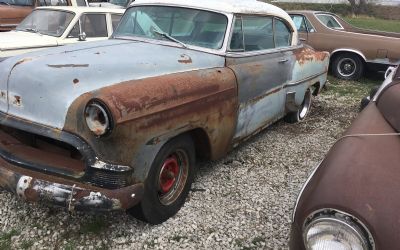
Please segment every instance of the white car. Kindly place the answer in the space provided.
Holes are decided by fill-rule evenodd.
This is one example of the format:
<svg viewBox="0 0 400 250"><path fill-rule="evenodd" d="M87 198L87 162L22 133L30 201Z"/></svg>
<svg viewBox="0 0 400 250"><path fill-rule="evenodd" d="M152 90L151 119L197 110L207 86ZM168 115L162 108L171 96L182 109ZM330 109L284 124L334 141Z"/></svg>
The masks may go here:
<svg viewBox="0 0 400 250"><path fill-rule="evenodd" d="M0 33L0 62L8 57L41 49L69 44L84 41L95 41L109 38L116 27L125 10L123 9L116 9L85 7L41 7L36 9L21 22L14 31Z"/></svg>

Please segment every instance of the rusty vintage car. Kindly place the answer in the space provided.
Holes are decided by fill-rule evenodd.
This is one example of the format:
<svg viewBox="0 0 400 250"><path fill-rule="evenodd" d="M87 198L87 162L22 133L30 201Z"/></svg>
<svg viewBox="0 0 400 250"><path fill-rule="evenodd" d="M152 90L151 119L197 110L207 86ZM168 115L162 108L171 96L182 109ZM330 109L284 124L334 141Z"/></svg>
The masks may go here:
<svg viewBox="0 0 400 250"><path fill-rule="evenodd" d="M359 115L344 135L334 145L323 160L310 176L299 195L294 211L290 245L292 250L303 249L361 249L365 250L394 249L399 249L400 245L398 241L400 216L398 210L400 204L396 194L399 194L400 186L400 173L399 169L400 155L400 115L399 111L400 99L400 68L396 71L392 70L364 110Z"/></svg>
<svg viewBox="0 0 400 250"><path fill-rule="evenodd" d="M160 223L176 213L184 203L194 177L196 159L219 159L240 142L284 116L289 123L303 120L309 110L313 94L317 95L326 82L329 59L328 52L317 52L307 46L298 44L297 32L291 19L286 12L274 6L254 0L239 1L137 0L127 10L110 40L49 49L9 58L0 63L0 186L15 193L29 201L43 201L75 209L112 210L125 209L140 218L151 223Z"/></svg>
<svg viewBox="0 0 400 250"><path fill-rule="evenodd" d="M288 11L293 20L297 28L300 40L318 50L325 50L331 52L331 71L337 78L348 80L354 80L358 79L362 76L366 69L377 71L385 71L388 66L392 66L400 64L400 33L384 32L357 28L351 25L335 14L327 12L313 11Z"/></svg>
<svg viewBox="0 0 400 250"><path fill-rule="evenodd" d="M41 6L88 6L87 0L59 0L55 1L47 0L0 0L0 31L7 31L15 29L18 24L27 16L32 12L34 8Z"/></svg>

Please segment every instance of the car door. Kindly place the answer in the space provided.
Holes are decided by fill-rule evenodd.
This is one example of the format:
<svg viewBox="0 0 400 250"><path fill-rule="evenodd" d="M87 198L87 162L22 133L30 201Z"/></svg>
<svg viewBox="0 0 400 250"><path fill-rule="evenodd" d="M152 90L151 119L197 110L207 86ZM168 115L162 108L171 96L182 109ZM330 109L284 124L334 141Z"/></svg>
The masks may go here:
<svg viewBox="0 0 400 250"><path fill-rule="evenodd" d="M313 41L312 37L313 37L316 30L306 16L299 14L290 14L291 17L293 21L298 32L299 40L304 43L309 44Z"/></svg>
<svg viewBox="0 0 400 250"><path fill-rule="evenodd" d="M109 33L110 35L108 28L109 27L107 19L107 13L82 13L80 17L76 22L73 27L70 31L66 38L61 41L60 40L60 44L64 44L73 43L80 41L90 41L103 40L109 37ZM81 38L84 37L84 39Z"/></svg>
<svg viewBox="0 0 400 250"><path fill-rule="evenodd" d="M283 116L285 111L284 105L285 97L282 87L290 78L290 72L293 62L293 52L289 49L291 44L292 34L287 25L284 21L278 18L270 16L258 16L243 15L235 17L229 48L226 59L226 65L233 70L236 76L238 84L238 98L239 102L238 113L238 120L234 139L239 140L250 135L275 121ZM286 36L278 36L274 33L277 28L281 28L282 24L287 32Z"/></svg>

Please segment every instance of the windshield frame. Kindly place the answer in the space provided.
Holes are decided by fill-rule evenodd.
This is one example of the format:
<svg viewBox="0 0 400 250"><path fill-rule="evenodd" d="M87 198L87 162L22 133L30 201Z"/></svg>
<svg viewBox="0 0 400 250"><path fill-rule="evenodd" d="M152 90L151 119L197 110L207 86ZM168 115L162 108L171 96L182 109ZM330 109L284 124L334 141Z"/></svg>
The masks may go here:
<svg viewBox="0 0 400 250"><path fill-rule="evenodd" d="M221 48L217 49L208 48L194 45L190 44L185 44L187 49L195 50L204 52L212 54L222 55L226 55L228 41L232 25L233 18L233 14L231 13L204 8L195 8L191 6L171 4L159 3L161 4L153 3L151 4L134 4L130 6L130 7L126 9L125 13L127 13L129 9L137 7L153 7L157 6L162 7L171 7L188 9L205 11L224 15L227 20L227 24ZM169 46L178 47L182 48L182 45L178 43L172 41L166 40L155 39L147 37L137 36L131 35L133 36L117 36L114 30L110 39L132 40L151 43Z"/></svg>
<svg viewBox="0 0 400 250"><path fill-rule="evenodd" d="M59 36L55 35L42 33L38 31L37 34L43 35L46 36L56 37L59 38L64 36L64 35L71 25L72 22L76 19L77 13L73 11L69 10L59 9L48 8L44 7L45 8L37 8L32 11L26 18L31 15L36 11L48 11L63 12L68 13L73 15L70 21L66 26L62 33ZM23 29L17 29L18 27L23 21L19 24L18 24L15 30L18 31L22 32L37 33L35 32L30 32Z"/></svg>

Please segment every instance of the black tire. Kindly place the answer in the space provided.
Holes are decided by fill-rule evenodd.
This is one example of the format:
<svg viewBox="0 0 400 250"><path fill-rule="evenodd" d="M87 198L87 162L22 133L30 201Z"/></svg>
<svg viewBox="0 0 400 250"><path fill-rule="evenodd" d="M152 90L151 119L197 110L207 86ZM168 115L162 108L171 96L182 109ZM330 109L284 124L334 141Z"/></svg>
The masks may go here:
<svg viewBox="0 0 400 250"><path fill-rule="evenodd" d="M299 122L305 119L311 107L312 99L312 90L309 88L308 88L305 93L303 101L301 105L297 111L287 113L285 117L284 118L285 121L289 123L294 123Z"/></svg>
<svg viewBox="0 0 400 250"><path fill-rule="evenodd" d="M374 87L370 90L370 92L369 96L364 97L361 101L360 107L360 111L362 111L370 102L374 97L378 90L380 86L379 85Z"/></svg>
<svg viewBox="0 0 400 250"><path fill-rule="evenodd" d="M364 72L364 63L361 57L355 54L351 53L342 53L336 56L335 56L332 62L332 72L334 76L340 79L347 80L357 80L361 78Z"/></svg>
<svg viewBox="0 0 400 250"><path fill-rule="evenodd" d="M195 176L195 150L193 142L190 136L184 135L172 139L163 146L158 153L153 162L144 185L144 193L141 202L137 205L127 212L139 219L152 224L159 224L165 221L179 211L185 201ZM179 174L175 169L177 163L179 166ZM174 180L172 186L169 185L172 179Z"/></svg>

